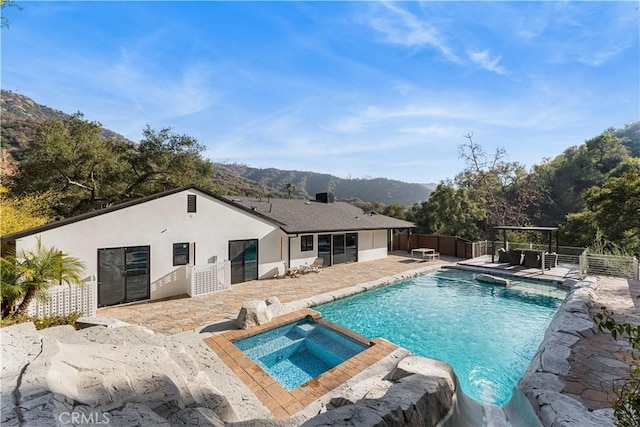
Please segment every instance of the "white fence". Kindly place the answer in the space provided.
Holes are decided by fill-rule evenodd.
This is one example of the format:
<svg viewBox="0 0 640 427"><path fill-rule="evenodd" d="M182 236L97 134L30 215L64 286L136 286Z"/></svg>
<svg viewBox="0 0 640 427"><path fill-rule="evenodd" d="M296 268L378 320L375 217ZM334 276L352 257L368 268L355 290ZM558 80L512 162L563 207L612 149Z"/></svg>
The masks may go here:
<svg viewBox="0 0 640 427"><path fill-rule="evenodd" d="M28 314L31 316L43 317L48 316L65 316L74 313L83 313L84 316L95 316L97 309L97 283L94 281L89 281L82 286L72 285L60 285L54 286L48 289L49 296L46 302L41 302L35 299L30 304L28 308Z"/></svg>
<svg viewBox="0 0 640 427"><path fill-rule="evenodd" d="M229 289L231 285L231 265L230 261L226 260L225 261L213 264L198 265L191 267L188 290L188 294L193 297L208 294L222 290Z"/></svg>

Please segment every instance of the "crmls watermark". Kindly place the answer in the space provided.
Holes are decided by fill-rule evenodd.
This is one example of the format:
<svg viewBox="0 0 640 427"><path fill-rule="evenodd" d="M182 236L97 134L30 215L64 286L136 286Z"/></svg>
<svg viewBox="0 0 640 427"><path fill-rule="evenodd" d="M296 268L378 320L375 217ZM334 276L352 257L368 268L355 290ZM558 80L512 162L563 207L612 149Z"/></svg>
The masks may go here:
<svg viewBox="0 0 640 427"><path fill-rule="evenodd" d="M93 412L73 412L63 412L59 414L58 421L63 425L92 425L109 424L111 420L111 413L95 411Z"/></svg>

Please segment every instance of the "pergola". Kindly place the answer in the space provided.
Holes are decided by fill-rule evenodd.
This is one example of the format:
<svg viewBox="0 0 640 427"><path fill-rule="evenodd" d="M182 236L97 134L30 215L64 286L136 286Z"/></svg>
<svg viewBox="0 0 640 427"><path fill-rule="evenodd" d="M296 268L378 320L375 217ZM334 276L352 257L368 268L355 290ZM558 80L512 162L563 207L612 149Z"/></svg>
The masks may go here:
<svg viewBox="0 0 640 427"><path fill-rule="evenodd" d="M491 238L492 244L492 264L495 260L495 237L496 231L502 231L503 236L504 246L506 247L507 243L507 239L506 234L507 231L526 231L539 232L544 234L548 236L548 252L552 252L552 235L555 231L556 239L556 253L558 252L559 242L559 227L532 227L510 226L494 226L492 230Z"/></svg>

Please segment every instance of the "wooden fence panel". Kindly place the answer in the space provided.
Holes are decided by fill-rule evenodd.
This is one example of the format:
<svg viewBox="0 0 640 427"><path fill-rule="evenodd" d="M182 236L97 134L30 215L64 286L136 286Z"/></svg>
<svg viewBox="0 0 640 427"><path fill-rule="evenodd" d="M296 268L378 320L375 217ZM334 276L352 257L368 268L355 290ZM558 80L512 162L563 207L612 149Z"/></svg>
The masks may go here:
<svg viewBox="0 0 640 427"><path fill-rule="evenodd" d="M462 258L472 258L473 254L473 243L453 236L441 236L435 235L413 234L407 236L407 234L394 235L393 246L393 250L401 250L409 252L411 249L422 248L433 248L442 255L447 256L452 256Z"/></svg>

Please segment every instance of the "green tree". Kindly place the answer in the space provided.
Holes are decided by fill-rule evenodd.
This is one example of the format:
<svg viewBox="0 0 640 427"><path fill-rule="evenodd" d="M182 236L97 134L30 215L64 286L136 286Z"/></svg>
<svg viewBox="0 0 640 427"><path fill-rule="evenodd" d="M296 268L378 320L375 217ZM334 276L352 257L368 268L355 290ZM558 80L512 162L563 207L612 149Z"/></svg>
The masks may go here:
<svg viewBox="0 0 640 427"><path fill-rule="evenodd" d="M383 209L380 203L376 201L372 201L374 202L363 202L358 204L358 206L362 208L363 210L367 212L371 212L382 213L382 209Z"/></svg>
<svg viewBox="0 0 640 427"><path fill-rule="evenodd" d="M592 212L594 221L598 228L602 230L608 240L614 241L626 249L640 256L640 169L630 169L621 175L608 178L601 187L593 187L584 195L588 205L588 210Z"/></svg>
<svg viewBox="0 0 640 427"><path fill-rule="evenodd" d="M34 144L20 164L19 175L15 188L16 192L22 195L51 192L57 195L57 202L52 208L58 217L66 217L98 208L117 201L122 193L118 185L121 167L119 154L109 142L101 135L101 124L84 120L82 114L78 113L64 121L50 120L41 124L36 133Z"/></svg>
<svg viewBox="0 0 640 427"><path fill-rule="evenodd" d="M382 213L385 215L404 220L406 217L405 213L406 209L404 205L396 203L393 203L388 205L384 208Z"/></svg>
<svg viewBox="0 0 640 427"><path fill-rule="evenodd" d="M471 199L469 190L462 188L457 189L452 186L440 183L436 189L430 196L428 201L423 204L424 215L428 220L429 227L427 232L436 234L458 236L467 238L472 240L481 238L483 234L481 227L485 216L485 211L475 202Z"/></svg>
<svg viewBox="0 0 640 427"><path fill-rule="evenodd" d="M594 213L589 210L584 210L580 212L571 213L566 216L566 221L560 226L560 237L564 245L579 247L586 247L590 245L599 230L596 222Z"/></svg>
<svg viewBox="0 0 640 427"><path fill-rule="evenodd" d="M84 271L84 264L79 260L64 253L53 247L48 248L42 245L39 239L34 250L23 250L17 258L10 258L3 263L3 269L8 268L8 272L1 275L3 280L12 278L16 282L3 284L3 289L7 289L9 285L18 285L22 287L24 296L12 317L17 317L25 313L29 305L34 298L46 299L47 295L46 291L56 283L72 285L82 285L82 275ZM9 267L12 262L13 266Z"/></svg>
<svg viewBox="0 0 640 427"><path fill-rule="evenodd" d="M128 166L124 171L123 175L125 186L123 194L127 199L140 197L188 184L194 184L207 188L212 188L211 176L213 172L212 163L200 156L205 147L194 138L187 135L182 135L172 132L170 128L155 130L147 126L143 131L143 138L137 148L126 145L120 147L122 157Z"/></svg>
<svg viewBox="0 0 640 427"><path fill-rule="evenodd" d="M31 194L52 192L57 198L51 208L57 217L68 217L184 185L194 184L211 189L213 185L213 170L211 162L201 157L204 147L191 137L172 133L170 129L153 130L149 127L143 130L143 140L137 145L123 140L103 138L101 124L84 120L83 115L79 113L63 121L51 120L43 123L37 131L33 147L27 152L20 165L19 173L12 189L12 193L22 196Z"/></svg>
<svg viewBox="0 0 640 427"><path fill-rule="evenodd" d="M547 190L528 211L529 217L540 218L542 223L551 225L564 222L567 215L572 213L581 212L585 207L585 191L594 186L601 186L605 180L625 159L629 159L629 149L623 144L623 140L615 135L614 130L608 130L581 145L568 148L562 154L551 160L547 159L540 165L534 166L533 171L539 188Z"/></svg>
<svg viewBox="0 0 640 427"><path fill-rule="evenodd" d="M5 15L4 9L8 7L14 7L18 10L22 10L22 8L13 1L11 0L0 0L0 10L3 10L2 15L0 18L0 28L8 28L10 27L10 23L8 19Z"/></svg>
<svg viewBox="0 0 640 427"><path fill-rule="evenodd" d="M16 267L17 262L13 254L8 253L7 249L4 249L2 258L0 258L0 286L1 304L0 308L2 315L2 319L10 315L17 301L19 301L24 298L25 290L19 283L20 276Z"/></svg>
<svg viewBox="0 0 640 427"><path fill-rule="evenodd" d="M485 212L484 235L488 237L493 226L500 225L527 225L529 221L527 213L530 206L534 205L545 191L535 179L531 179L524 166L516 162L507 162L505 149L498 148L493 155L488 155L481 146L473 141L473 135L469 134L464 136L469 141L460 147L460 156L466 162L466 168L456 176L455 182L459 188L467 189L470 196L480 209Z"/></svg>

